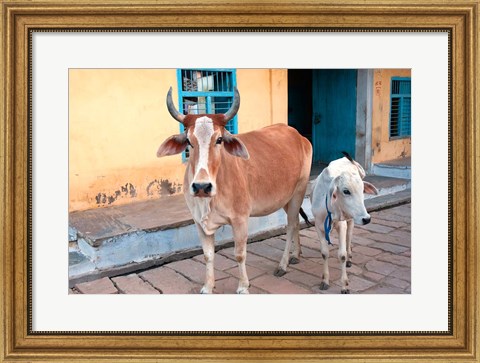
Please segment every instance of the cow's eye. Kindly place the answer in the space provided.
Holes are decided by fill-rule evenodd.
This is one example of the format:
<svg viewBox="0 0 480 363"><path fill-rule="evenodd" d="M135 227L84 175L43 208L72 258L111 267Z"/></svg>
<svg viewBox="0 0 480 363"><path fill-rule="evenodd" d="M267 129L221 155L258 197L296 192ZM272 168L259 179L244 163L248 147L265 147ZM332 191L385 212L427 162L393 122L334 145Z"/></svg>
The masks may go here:
<svg viewBox="0 0 480 363"><path fill-rule="evenodd" d="M348 189L344 189L343 192L345 195L350 195L351 194L349 190Z"/></svg>
<svg viewBox="0 0 480 363"><path fill-rule="evenodd" d="M223 139L224 138L220 137L216 140L216 144L221 144L223 140Z"/></svg>
<svg viewBox="0 0 480 363"><path fill-rule="evenodd" d="M187 137L187 141L186 139L188 145L193 148L193 146L188 138Z"/></svg>

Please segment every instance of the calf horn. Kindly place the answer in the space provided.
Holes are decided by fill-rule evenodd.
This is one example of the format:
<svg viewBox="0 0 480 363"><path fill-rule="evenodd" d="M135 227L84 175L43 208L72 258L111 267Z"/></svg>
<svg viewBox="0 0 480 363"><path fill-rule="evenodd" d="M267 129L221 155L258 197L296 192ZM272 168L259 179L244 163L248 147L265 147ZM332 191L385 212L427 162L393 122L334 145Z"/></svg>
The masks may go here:
<svg viewBox="0 0 480 363"><path fill-rule="evenodd" d="M225 124L233 118L237 113L239 109L240 103L240 95L238 90L237 87L234 87L234 98L232 104L230 108L224 115L224 120Z"/></svg>
<svg viewBox="0 0 480 363"><path fill-rule="evenodd" d="M341 151L341 152L350 162L354 163L354 160L353 159L348 152L344 151Z"/></svg>
<svg viewBox="0 0 480 363"><path fill-rule="evenodd" d="M178 121L179 122L183 124L183 121L185 117L186 116L178 112L174 105L172 98L172 87L170 87L169 92L168 90L166 101L168 110L172 117Z"/></svg>

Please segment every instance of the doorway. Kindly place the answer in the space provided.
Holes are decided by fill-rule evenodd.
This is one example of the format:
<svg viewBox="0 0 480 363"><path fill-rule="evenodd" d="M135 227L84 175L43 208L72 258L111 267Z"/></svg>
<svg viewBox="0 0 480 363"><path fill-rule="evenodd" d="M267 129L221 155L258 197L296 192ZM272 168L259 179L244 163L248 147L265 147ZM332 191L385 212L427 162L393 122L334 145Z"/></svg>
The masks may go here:
<svg viewBox="0 0 480 363"><path fill-rule="evenodd" d="M312 142L312 70L306 69L292 69L288 71L288 124L296 129L302 135Z"/></svg>
<svg viewBox="0 0 480 363"><path fill-rule="evenodd" d="M288 71L288 124L297 129L300 133L311 141L313 146L313 158L314 164L326 164L342 156L341 151L345 151L355 158L356 132L357 94L357 70L351 69L323 69L313 70L293 69Z"/></svg>

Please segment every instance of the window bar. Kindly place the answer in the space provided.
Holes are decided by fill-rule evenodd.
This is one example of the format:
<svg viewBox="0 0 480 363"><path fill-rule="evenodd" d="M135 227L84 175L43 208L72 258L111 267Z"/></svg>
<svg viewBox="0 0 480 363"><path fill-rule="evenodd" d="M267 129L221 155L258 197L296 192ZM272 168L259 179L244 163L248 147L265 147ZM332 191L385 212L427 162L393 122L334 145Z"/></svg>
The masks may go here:
<svg viewBox="0 0 480 363"><path fill-rule="evenodd" d="M206 114L211 114L212 110L211 112L211 107L212 97L210 96L206 96L208 97L205 97L206 102L205 105L206 110L205 111Z"/></svg>
<svg viewBox="0 0 480 363"><path fill-rule="evenodd" d="M403 97L399 97L399 105L398 116L398 120L399 126L398 124L399 133L398 131L399 136L403 136L404 134L403 115Z"/></svg>
<svg viewBox="0 0 480 363"><path fill-rule="evenodd" d="M213 90L210 91L215 91L217 88L215 83L216 77L217 74L213 71L209 71L209 75L211 76L213 84Z"/></svg>

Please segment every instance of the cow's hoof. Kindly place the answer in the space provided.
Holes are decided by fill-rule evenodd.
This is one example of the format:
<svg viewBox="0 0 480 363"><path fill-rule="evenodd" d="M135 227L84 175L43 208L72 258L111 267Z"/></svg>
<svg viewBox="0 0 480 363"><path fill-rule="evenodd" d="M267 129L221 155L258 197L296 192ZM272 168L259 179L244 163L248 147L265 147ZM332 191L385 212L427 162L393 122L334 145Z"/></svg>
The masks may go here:
<svg viewBox="0 0 480 363"><path fill-rule="evenodd" d="M326 282L321 282L320 287L319 285L320 290L327 290L329 288L329 284L325 283Z"/></svg>
<svg viewBox="0 0 480 363"><path fill-rule="evenodd" d="M351 261L347 261L346 263L346 267L349 268L352 266L352 262Z"/></svg>
<svg viewBox="0 0 480 363"><path fill-rule="evenodd" d="M212 289L209 289L206 287L204 285L200 291L200 294L210 294L212 293Z"/></svg>
<svg viewBox="0 0 480 363"><path fill-rule="evenodd" d="M242 288L238 288L236 292L238 294L249 294L248 288L244 287Z"/></svg>
<svg viewBox="0 0 480 363"><path fill-rule="evenodd" d="M289 263L292 264L297 264L301 261L296 257L292 256L291 258L290 256Z"/></svg>
<svg viewBox="0 0 480 363"><path fill-rule="evenodd" d="M350 294L350 290L348 289L342 289L341 292L341 294Z"/></svg>
<svg viewBox="0 0 480 363"><path fill-rule="evenodd" d="M286 274L286 270L285 270L281 268L277 268L274 272L274 276L281 277L285 275Z"/></svg>

